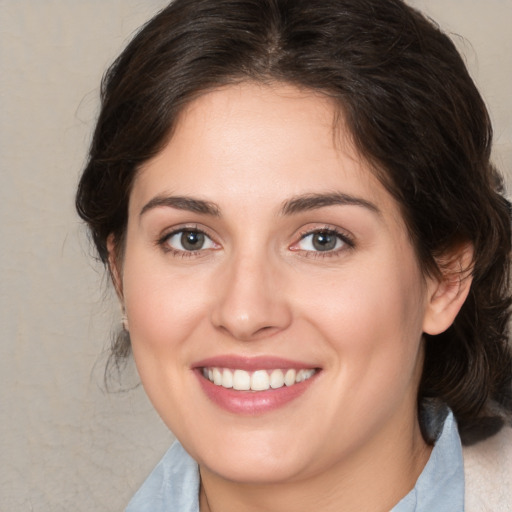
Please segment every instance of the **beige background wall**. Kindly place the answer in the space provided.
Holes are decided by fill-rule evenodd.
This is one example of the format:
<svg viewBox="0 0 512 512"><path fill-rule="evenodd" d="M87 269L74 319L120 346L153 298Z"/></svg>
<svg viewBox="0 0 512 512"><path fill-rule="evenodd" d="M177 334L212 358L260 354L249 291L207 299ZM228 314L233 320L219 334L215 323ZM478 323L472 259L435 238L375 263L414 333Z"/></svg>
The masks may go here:
<svg viewBox="0 0 512 512"><path fill-rule="evenodd" d="M122 508L172 440L139 388L107 395L102 389L104 352L119 314L100 267L91 259L91 250L73 208L73 195L97 109L98 84L103 70L124 45L133 30L166 2L162 0L0 0L0 459L0 512L114 511ZM469 42L455 36L491 109L496 129L496 160L506 173L512 174L512 40L512 0L410 0L436 18L444 28L467 38ZM133 368L128 369L124 385L137 383Z"/></svg>

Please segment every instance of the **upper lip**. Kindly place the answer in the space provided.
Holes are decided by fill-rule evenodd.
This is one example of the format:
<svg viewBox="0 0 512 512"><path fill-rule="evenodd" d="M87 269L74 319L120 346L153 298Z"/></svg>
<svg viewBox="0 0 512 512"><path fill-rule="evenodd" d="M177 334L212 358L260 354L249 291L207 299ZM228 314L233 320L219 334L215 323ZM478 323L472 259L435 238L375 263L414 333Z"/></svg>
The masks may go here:
<svg viewBox="0 0 512 512"><path fill-rule="evenodd" d="M220 368L239 369L249 371L278 369L304 369L319 368L315 364L272 356L255 356L251 357L236 355L220 355L201 360L191 365L195 368L214 367Z"/></svg>

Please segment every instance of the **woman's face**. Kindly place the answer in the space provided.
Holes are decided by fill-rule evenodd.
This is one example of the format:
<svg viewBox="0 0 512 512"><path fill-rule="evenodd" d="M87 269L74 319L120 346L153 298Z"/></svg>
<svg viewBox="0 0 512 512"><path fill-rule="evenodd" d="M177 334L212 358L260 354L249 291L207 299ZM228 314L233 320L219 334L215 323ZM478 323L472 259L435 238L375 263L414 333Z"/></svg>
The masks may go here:
<svg viewBox="0 0 512 512"><path fill-rule="evenodd" d="M131 193L125 252L122 269L122 289L136 364L146 391L159 414L193 457L204 467L228 479L251 482L286 481L317 474L343 462L374 453L377 446L392 446L417 433L416 398L422 363L422 332L429 313L430 283L422 275L398 206L353 149L341 123L334 131L335 107L327 98L286 85L264 86L244 84L222 88L198 98L183 112L168 145L140 170Z"/></svg>

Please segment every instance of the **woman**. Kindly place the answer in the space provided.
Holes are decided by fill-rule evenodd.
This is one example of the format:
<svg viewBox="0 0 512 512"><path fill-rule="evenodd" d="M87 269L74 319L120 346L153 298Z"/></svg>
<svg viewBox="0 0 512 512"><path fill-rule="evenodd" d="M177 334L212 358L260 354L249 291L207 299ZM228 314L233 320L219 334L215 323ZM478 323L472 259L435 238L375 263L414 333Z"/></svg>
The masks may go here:
<svg viewBox="0 0 512 512"><path fill-rule="evenodd" d="M145 391L178 440L126 509L216 512L266 510L464 511L465 480L462 447L496 434L511 415L512 358L508 344L510 228L509 204L501 195L501 179L490 163L491 128L486 108L451 41L424 17L398 0L176 0L145 26L108 71L103 84L102 108L77 197L77 209L89 226L101 259L107 264L125 314L123 334L113 347L116 358L133 354ZM498 506L506 511L506 496Z"/></svg>

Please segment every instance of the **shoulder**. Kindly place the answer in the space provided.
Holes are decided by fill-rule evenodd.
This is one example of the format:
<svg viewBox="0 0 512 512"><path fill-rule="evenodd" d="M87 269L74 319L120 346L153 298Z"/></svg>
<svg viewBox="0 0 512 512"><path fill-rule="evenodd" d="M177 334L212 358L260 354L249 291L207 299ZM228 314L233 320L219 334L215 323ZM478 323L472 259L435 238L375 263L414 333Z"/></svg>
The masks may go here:
<svg viewBox="0 0 512 512"><path fill-rule="evenodd" d="M499 433L477 444L463 448L464 467L466 484L466 512L512 512L512 428L504 427Z"/></svg>

